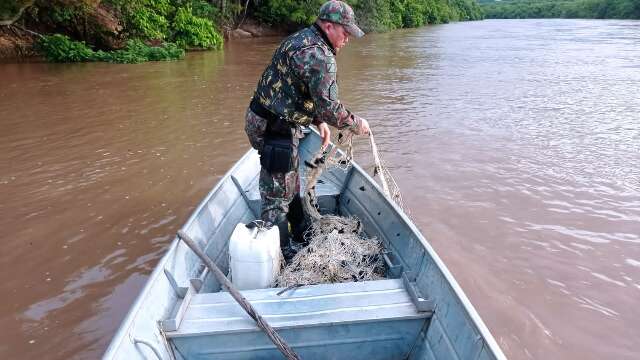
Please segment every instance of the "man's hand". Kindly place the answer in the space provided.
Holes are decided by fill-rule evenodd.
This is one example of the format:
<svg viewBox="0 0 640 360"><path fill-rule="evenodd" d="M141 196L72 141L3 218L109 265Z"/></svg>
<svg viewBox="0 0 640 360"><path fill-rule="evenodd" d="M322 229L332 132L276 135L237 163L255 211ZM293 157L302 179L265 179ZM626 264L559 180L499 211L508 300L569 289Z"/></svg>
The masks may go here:
<svg viewBox="0 0 640 360"><path fill-rule="evenodd" d="M369 124L367 120L363 118L358 118L358 127L355 129L354 133L357 135L367 135L370 133L370 129Z"/></svg>
<svg viewBox="0 0 640 360"><path fill-rule="evenodd" d="M328 145L330 141L331 132L329 127L326 123L322 122L317 126L321 137L323 140L321 149L324 151Z"/></svg>

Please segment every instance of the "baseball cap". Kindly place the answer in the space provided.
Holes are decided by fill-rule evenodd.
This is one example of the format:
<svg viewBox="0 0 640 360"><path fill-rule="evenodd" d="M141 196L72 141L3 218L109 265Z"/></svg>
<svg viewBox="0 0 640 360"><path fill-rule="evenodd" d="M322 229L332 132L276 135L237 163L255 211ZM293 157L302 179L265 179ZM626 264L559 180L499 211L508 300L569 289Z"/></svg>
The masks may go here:
<svg viewBox="0 0 640 360"><path fill-rule="evenodd" d="M327 21L343 25L345 29L349 34L358 38L362 37L364 33L356 24L355 15L353 10L349 5L344 2L335 0L331 0L323 4L320 8L318 19Z"/></svg>

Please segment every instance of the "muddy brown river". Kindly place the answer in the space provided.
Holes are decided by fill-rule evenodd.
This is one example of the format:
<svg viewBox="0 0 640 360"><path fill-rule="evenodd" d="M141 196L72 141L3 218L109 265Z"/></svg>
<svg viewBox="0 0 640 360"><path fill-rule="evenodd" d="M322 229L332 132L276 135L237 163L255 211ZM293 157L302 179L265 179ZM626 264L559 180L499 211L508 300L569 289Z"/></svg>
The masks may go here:
<svg viewBox="0 0 640 360"><path fill-rule="evenodd" d="M338 57L341 98L352 110L369 119L381 151L400 186L412 217L452 272L510 359L640 359L640 32L639 21L545 20L493 20L450 24L369 36L352 42ZM243 114L259 76L279 39L261 39L228 43L223 52L190 53L185 61L123 65L101 64L0 64L0 359L98 359L174 235L205 194L249 147L243 131ZM358 139L355 158L370 169L367 139Z"/></svg>

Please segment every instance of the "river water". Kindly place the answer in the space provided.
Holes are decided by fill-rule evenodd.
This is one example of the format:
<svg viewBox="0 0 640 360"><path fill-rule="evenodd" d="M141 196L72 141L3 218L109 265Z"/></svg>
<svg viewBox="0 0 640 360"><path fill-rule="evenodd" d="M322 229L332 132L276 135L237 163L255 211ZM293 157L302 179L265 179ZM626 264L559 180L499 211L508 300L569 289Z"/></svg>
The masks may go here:
<svg viewBox="0 0 640 360"><path fill-rule="evenodd" d="M341 98L351 109L369 119L385 159L402 189L411 216L448 266L508 356L513 359L640 359L640 60L640 22L576 20L493 20L450 24L369 36L352 42L338 57ZM207 192L249 147L243 131L243 114L258 78L279 39L258 39L227 44L224 52L191 53L185 61L122 65L98 64L0 64L0 292L0 359L89 359L99 357L176 231ZM369 168L366 139L358 140L356 158Z"/></svg>

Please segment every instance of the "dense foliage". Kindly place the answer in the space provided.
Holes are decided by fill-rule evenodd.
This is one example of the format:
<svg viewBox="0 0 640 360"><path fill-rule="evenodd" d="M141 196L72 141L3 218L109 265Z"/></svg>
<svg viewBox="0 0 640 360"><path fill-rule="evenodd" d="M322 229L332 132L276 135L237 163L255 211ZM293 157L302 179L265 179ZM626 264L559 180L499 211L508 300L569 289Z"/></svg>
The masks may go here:
<svg viewBox="0 0 640 360"><path fill-rule="evenodd" d="M298 26L310 24L315 20L319 7L325 2L322 0L311 0L307 1L293 0L262 0L257 6L255 10L256 17L269 24L281 24Z"/></svg>
<svg viewBox="0 0 640 360"><path fill-rule="evenodd" d="M93 50L83 42L75 41L64 35L54 34L55 35L45 36L39 40L37 45L48 61L53 62L80 62L101 61L117 63L138 63L148 61L155 61L181 59L184 55L184 50L176 45L170 43L159 46L149 46L139 40L129 40L123 49L112 51Z"/></svg>
<svg viewBox="0 0 640 360"><path fill-rule="evenodd" d="M23 0L23 3L32 2L21 22L50 34L40 40L38 47L45 57L52 61L94 61L133 62L174 59L181 57L185 48L220 49L224 39L218 29L233 29L248 16L290 31L312 23L316 18L318 9L327 0L261 0L257 1L199 0ZM361 26L366 31L382 31L462 20L475 20L484 17L476 0L345 0L353 6ZM0 7L6 13L17 10Z"/></svg>
<svg viewBox="0 0 640 360"><path fill-rule="evenodd" d="M477 20L482 19L483 15L479 6L475 0L360 0L354 6L356 11L367 30L380 31L401 28L417 27L429 24L447 23L451 21L470 20Z"/></svg>
<svg viewBox="0 0 640 360"><path fill-rule="evenodd" d="M144 61L180 59L184 56L184 49L191 48L220 49L223 44L223 38L213 21L224 19L214 6L203 0L103 0L100 5L119 15L117 20L122 29L118 37L126 40L114 49L97 41L87 42L90 37L86 35L86 18L98 10L94 1L88 0L69 1L55 0L53 1L36 1L34 8L30 10L30 15L39 23L53 24L54 29L67 29L67 34L48 35L39 40L38 49L48 60L58 62L103 61L122 63L136 63ZM85 28L77 28L84 22ZM76 42L71 37L81 40Z"/></svg>
<svg viewBox="0 0 640 360"><path fill-rule="evenodd" d="M163 40L177 43L184 47L214 48L218 49L222 47L223 39L220 33L216 29L214 23L219 21L223 18L221 14L214 6L203 0L104 0L111 6L122 14L125 30L128 36L145 40Z"/></svg>
<svg viewBox="0 0 640 360"><path fill-rule="evenodd" d="M55 62L80 62L91 61L95 56L94 51L88 47L85 43L71 40L65 35L56 34L49 36L45 36L39 40L38 45L39 49L45 56L48 61Z"/></svg>
<svg viewBox="0 0 640 360"><path fill-rule="evenodd" d="M352 5L357 15L358 21L365 31L386 31L401 28L422 26L426 24L434 24L462 20L477 20L483 17L481 9L475 0L345 0ZM297 0L263 0L257 6L255 14L262 21L272 24L286 24L292 27L310 24L315 20L318 9L324 1L320 0L301 1Z"/></svg>
<svg viewBox="0 0 640 360"><path fill-rule="evenodd" d="M190 8L179 8L174 19L173 26L173 39L180 45L184 47L215 48L220 48L223 43L223 37L215 30L211 20L206 19L195 16Z"/></svg>
<svg viewBox="0 0 640 360"><path fill-rule="evenodd" d="M559 0L555 1L551 0L513 0L499 2L489 1L481 1L483 10L488 18L590 18L605 19L609 18L622 19L640 19L640 0Z"/></svg>

